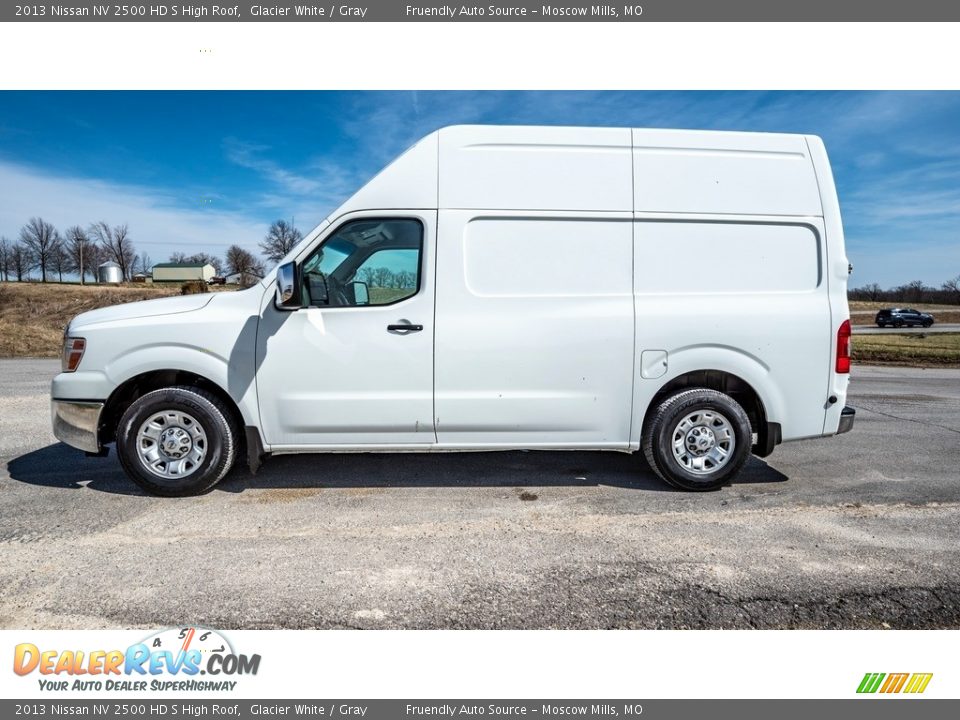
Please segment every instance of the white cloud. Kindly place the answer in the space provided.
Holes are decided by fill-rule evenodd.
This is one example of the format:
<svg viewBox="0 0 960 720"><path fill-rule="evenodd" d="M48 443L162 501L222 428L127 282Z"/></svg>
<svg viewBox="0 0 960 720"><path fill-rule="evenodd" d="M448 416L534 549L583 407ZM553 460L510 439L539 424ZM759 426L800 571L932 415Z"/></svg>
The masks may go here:
<svg viewBox="0 0 960 720"><path fill-rule="evenodd" d="M227 159L234 164L247 169L253 170L287 193L296 195L315 194L324 188L317 178L301 175L288 170L262 155L270 149L268 146L250 143L233 138L228 138L224 143Z"/></svg>
<svg viewBox="0 0 960 720"><path fill-rule="evenodd" d="M275 204L286 207L308 201L312 207L324 208L328 211L339 205L362 184L363 172L353 163L349 164L325 157L315 158L305 163L305 170L300 172L288 169L270 158L270 146L248 142L235 138L228 138L223 142L226 159L234 165L255 172L270 189L260 197L268 202L267 207Z"/></svg>
<svg viewBox="0 0 960 720"><path fill-rule="evenodd" d="M124 223L129 225L132 239L139 252L147 251L157 263L174 251L204 251L221 255L230 244L238 244L254 252L267 227L263 220L241 213L226 212L202 204L198 195L196 209L178 207L175 197L157 190L94 179L53 175L15 164L0 161L0 234L15 240L24 223L31 217L40 216L61 230L76 224L86 226L95 221L104 220L113 225Z"/></svg>

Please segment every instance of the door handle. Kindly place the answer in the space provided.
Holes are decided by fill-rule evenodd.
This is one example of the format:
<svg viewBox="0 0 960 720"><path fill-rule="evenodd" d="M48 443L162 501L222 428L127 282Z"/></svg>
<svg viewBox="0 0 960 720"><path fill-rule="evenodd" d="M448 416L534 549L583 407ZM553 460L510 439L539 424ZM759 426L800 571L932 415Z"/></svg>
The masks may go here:
<svg viewBox="0 0 960 720"><path fill-rule="evenodd" d="M423 325L417 324L403 323L401 324L391 324L387 326L387 330L392 333L407 334L414 332L419 332L423 330Z"/></svg>

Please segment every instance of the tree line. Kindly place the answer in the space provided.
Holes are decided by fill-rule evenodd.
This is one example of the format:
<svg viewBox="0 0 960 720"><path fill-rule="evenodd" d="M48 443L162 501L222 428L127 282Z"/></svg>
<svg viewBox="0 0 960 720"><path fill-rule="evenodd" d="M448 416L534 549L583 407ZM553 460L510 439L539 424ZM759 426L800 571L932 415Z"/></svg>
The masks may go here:
<svg viewBox="0 0 960 720"><path fill-rule="evenodd" d="M42 282L47 282L49 277L56 276L62 283L64 274L76 273L84 283L87 275L96 280L96 266L111 259L120 266L125 280L130 278L142 266L149 266L150 260L146 254L137 255L126 224L112 226L104 221L95 222L85 228L78 225L71 226L62 233L50 223L39 217L33 217L21 228L18 239L12 241L5 237L0 237L0 275L4 281L28 279L32 271L39 270Z"/></svg>
<svg viewBox="0 0 960 720"><path fill-rule="evenodd" d="M960 304L960 275L945 282L939 287L928 286L923 281L917 280L891 288L883 289L877 282L848 290L849 300L871 301L904 304L917 304L921 303L942 304Z"/></svg>
<svg viewBox="0 0 960 720"><path fill-rule="evenodd" d="M388 268L384 267L365 267L360 269L358 279L364 282L370 287L386 288L409 289L416 287L417 277L415 273L410 271L406 271L394 272Z"/></svg>
<svg viewBox="0 0 960 720"><path fill-rule="evenodd" d="M98 265L113 260L119 267L124 281L129 281L138 273L150 273L154 264L146 251L138 255L127 224L112 226L105 221L98 221L87 226L73 225L62 232L41 217L33 217L21 228L18 238L12 241L6 237L0 237L0 279L22 281L29 279L32 272L39 271L42 283L54 277L62 283L64 275L78 275L82 284L89 277L96 282ZM204 252L193 253L175 252L169 257L169 262L210 264L217 275L239 274L243 280L262 277L265 271L264 262L253 253L236 244L230 246L223 257ZM290 223L279 219L272 224L260 246L269 261L277 262L303 238L302 233Z"/></svg>

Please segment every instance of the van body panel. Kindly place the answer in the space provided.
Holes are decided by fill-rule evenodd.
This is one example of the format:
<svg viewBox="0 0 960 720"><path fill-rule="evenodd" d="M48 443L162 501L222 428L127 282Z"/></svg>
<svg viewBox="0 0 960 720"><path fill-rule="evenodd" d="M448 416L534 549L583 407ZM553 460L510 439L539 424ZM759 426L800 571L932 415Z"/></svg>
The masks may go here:
<svg viewBox="0 0 960 720"><path fill-rule="evenodd" d="M635 283L638 353L649 347L664 348L669 354L669 380L688 372L707 369L746 373L761 385L782 388L766 411L768 421L781 423L784 440L821 434L826 397L822 385L823 369L830 363L829 346L823 335L828 303L825 283L822 278L823 230L821 219L809 217L790 222L774 217L748 216L675 220L638 220L635 227ZM650 403L648 378L638 383L636 404L644 408Z"/></svg>
<svg viewBox="0 0 960 720"><path fill-rule="evenodd" d="M504 211L440 210L438 225L435 400L437 436L440 445L504 445L512 443L533 447L559 443L627 448L629 442L633 367L632 226L630 213L585 213L562 215L542 211L512 212Z"/></svg>
<svg viewBox="0 0 960 720"><path fill-rule="evenodd" d="M807 145L803 136L778 134L634 129L633 134L635 212L751 214L795 216L818 216L822 214L821 202Z"/></svg>
<svg viewBox="0 0 960 720"><path fill-rule="evenodd" d="M145 373L173 370L197 375L220 387L232 399L245 423L258 427L259 416L256 392L254 351L260 301L265 292L261 285L243 291L205 295L194 309L172 313L163 311L170 306L159 299L114 306L109 321L98 311L81 314L71 321L67 331L88 340L81 367L74 373L61 373L54 378L51 389L52 397L58 399L107 400L117 388Z"/></svg>
<svg viewBox="0 0 960 720"><path fill-rule="evenodd" d="M788 418L788 401L769 368L757 358L730 345L712 344L704 344L681 347L669 354L668 372L657 378L638 378L635 389L632 446L639 449L642 438L643 424L657 394L673 381L685 375L706 370L713 370L727 373L740 379L752 387L763 405L768 422L778 422L777 418Z"/></svg>
<svg viewBox="0 0 960 720"><path fill-rule="evenodd" d="M453 209L551 210L562 211L632 211L631 133L628 129L598 128L460 126L441 130L439 163L440 183L439 198L440 208Z"/></svg>
<svg viewBox="0 0 960 720"><path fill-rule="evenodd" d="M841 324L850 317L847 295L848 279L851 269L845 249L845 243L840 210L835 183L825 147L821 139L815 136L806 137L816 172L819 191L822 197L826 255L825 260L827 270L825 277L829 301L829 339L832 358L837 356L837 332ZM836 373L834 363L829 363L826 369L827 385L827 398L835 398L834 402L827 405L822 435L830 435L837 433L840 426L842 412L845 407L850 378L850 373Z"/></svg>

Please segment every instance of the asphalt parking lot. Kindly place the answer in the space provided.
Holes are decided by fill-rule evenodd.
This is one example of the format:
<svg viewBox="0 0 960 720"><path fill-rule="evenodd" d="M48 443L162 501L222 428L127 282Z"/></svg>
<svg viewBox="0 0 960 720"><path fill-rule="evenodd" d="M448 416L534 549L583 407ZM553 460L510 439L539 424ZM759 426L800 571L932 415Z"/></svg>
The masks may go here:
<svg viewBox="0 0 960 720"><path fill-rule="evenodd" d="M207 496L171 500L146 496L124 478L115 456L96 460L55 442L49 430L47 387L57 361L0 359L0 628L162 627L189 623L221 628L883 628L957 628L960 619L960 371L855 367L851 404L859 408L854 432L833 439L784 445L765 461L752 459L738 482L712 494L685 494L662 486L637 457L613 453L553 452L414 455L325 455L273 458L253 477L239 468Z"/></svg>

